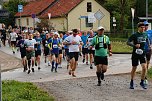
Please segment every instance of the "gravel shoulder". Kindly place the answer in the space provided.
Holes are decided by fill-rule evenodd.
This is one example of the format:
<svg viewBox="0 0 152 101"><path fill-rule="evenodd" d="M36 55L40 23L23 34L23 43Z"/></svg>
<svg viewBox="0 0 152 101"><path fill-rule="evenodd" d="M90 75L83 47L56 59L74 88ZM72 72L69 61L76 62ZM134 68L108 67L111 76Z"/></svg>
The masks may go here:
<svg viewBox="0 0 152 101"><path fill-rule="evenodd" d="M140 83L140 79L139 74L137 77L136 75L135 85L135 89L133 90L129 89L129 83L130 75L126 74L120 75L110 75L105 77L106 81L103 81L101 86L96 86L97 82L97 78L95 77L76 78L75 79L63 80L54 81L46 82L39 82L35 83L37 86L43 89L49 93L49 94L54 96L56 100L57 101L151 101L152 97L152 82L149 82L149 85L147 90L142 89L139 84Z"/></svg>

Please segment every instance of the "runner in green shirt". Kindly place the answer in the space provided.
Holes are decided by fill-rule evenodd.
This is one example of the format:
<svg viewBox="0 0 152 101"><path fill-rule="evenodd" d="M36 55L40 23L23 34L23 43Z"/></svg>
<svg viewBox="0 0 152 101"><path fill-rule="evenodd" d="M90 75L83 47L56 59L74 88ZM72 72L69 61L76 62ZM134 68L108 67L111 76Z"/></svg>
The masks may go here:
<svg viewBox="0 0 152 101"><path fill-rule="evenodd" d="M99 28L98 26L98 35L97 35L93 38L92 43L90 47L91 49L94 45L95 47L95 54L94 61L97 68L96 74L98 79L98 83L97 86L101 86L101 80L105 79L104 78L104 74L107 70L108 60L107 55L108 57L108 53L109 51L109 56L112 56L111 50L111 46L110 41L108 36L104 35L104 27L100 26Z"/></svg>
<svg viewBox="0 0 152 101"><path fill-rule="evenodd" d="M134 89L134 82L133 82L135 75L136 69L139 63L139 60L142 67L141 81L140 84L143 89L147 89L147 88L144 83L146 71L147 71L146 65L145 50L145 45L147 41L148 43L148 37L146 33L145 32L145 27L143 22L139 22L141 23L138 23L138 32L135 32L137 33L131 35L128 39L127 43L128 45L133 47L132 58L131 57L132 61L132 65L131 78L130 85L130 89Z"/></svg>

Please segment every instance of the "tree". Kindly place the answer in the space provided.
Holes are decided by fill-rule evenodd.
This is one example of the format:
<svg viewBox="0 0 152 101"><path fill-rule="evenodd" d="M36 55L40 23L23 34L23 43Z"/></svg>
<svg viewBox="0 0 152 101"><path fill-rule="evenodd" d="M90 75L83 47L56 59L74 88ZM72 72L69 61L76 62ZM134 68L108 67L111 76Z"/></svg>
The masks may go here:
<svg viewBox="0 0 152 101"><path fill-rule="evenodd" d="M136 1L130 0L106 0L105 4L104 5L105 8L109 11L110 11L111 16L116 18L117 22L117 29L120 30L121 34L123 32L124 28L126 28L129 24L129 17L131 16L131 12L130 8L134 6L134 2Z"/></svg>
<svg viewBox="0 0 152 101"><path fill-rule="evenodd" d="M15 21L14 16L18 11L18 5L20 4L25 5L28 3L23 0L9 0L9 1L4 3L3 5L4 6L2 7L10 12L10 14L9 18L5 18L0 20L0 22L2 22L6 24L7 25L12 25L13 26L15 24L14 19Z"/></svg>

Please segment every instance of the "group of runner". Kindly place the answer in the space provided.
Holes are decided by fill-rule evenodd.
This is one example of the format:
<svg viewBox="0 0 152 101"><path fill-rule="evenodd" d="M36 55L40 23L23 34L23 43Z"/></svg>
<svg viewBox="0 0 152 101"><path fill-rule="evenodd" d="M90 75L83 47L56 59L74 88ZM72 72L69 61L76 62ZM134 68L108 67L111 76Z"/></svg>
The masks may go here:
<svg viewBox="0 0 152 101"><path fill-rule="evenodd" d="M34 72L34 66L38 66L38 70L42 69L41 68L41 56L42 52L44 56L44 63L48 62L48 66L51 66L51 72L57 72L58 68L62 68L62 59L66 59L67 61L67 68L69 71L69 75L76 77L75 71L77 67L78 63L79 56L80 56L82 51L83 57L82 62L87 64L85 65L90 65L90 69L93 69L93 63L95 64L96 68L96 73L98 81L98 86L101 86L101 80L104 80L104 74L107 70L108 62L108 53L110 57L111 55L112 57L112 52L110 40L108 36L104 35L104 27L100 26L101 27L98 27L96 34L93 30L85 31L81 31L81 33L78 29L74 29L71 31L67 31L65 34L54 31L49 32L45 29L40 33L37 31L32 31L34 30L28 31L24 30L21 34L16 33L16 29L12 29L10 33L10 41L12 49L13 54L15 54L15 46L19 47L20 52L24 69L23 71L28 73L28 75L31 71ZM151 57L152 34L152 32L151 31L147 31L148 26L148 22L144 21L146 22L140 22L138 25L138 30L135 34L131 35L128 39L127 44L133 47L132 58L132 69L131 74L130 89L134 89L134 78L137 66L138 66L138 62L140 61L142 68L142 73L141 80L140 84L142 88L147 89L147 87L145 81L147 82L146 73L149 66L150 61Z"/></svg>

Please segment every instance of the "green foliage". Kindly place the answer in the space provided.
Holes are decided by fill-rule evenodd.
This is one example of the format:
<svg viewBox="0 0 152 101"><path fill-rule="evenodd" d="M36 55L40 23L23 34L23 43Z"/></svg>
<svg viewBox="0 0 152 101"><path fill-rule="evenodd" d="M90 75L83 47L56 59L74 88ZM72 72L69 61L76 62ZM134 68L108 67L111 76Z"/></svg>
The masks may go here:
<svg viewBox="0 0 152 101"><path fill-rule="evenodd" d="M150 68L147 73L148 77L151 78L152 78L152 68Z"/></svg>
<svg viewBox="0 0 152 101"><path fill-rule="evenodd" d="M53 101L55 100L51 97L45 92L39 89L34 85L31 83L27 83L29 82L24 83L16 81L3 81L2 84L2 101Z"/></svg>
<svg viewBox="0 0 152 101"><path fill-rule="evenodd" d="M4 6L2 7L10 12L10 14L9 18L5 18L1 19L0 20L1 23L5 23L6 26L10 25L14 25L15 24L14 20L15 22L14 16L18 11L18 5L20 4L25 5L28 3L23 0L9 0L9 2L6 2L2 5Z"/></svg>

